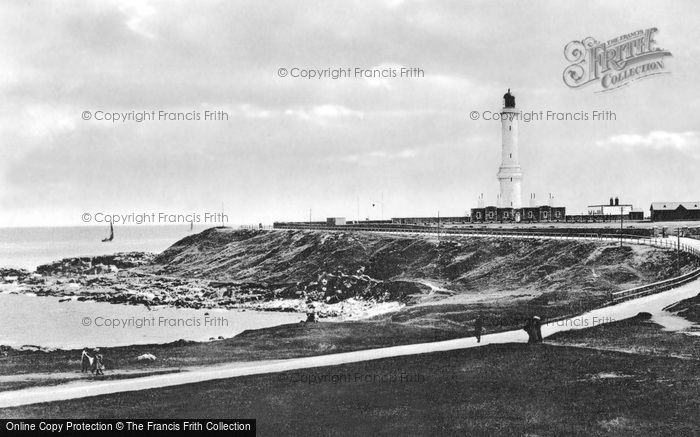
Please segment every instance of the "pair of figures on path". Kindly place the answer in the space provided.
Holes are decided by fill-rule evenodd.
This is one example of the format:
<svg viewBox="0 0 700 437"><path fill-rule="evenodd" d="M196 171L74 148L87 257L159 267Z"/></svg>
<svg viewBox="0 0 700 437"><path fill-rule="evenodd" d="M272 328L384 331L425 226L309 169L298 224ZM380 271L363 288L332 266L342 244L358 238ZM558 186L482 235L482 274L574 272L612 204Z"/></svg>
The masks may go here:
<svg viewBox="0 0 700 437"><path fill-rule="evenodd" d="M95 375L103 375L104 366L103 361L103 355L98 352L98 350L89 351L87 348L84 348L82 352L81 359L81 372L84 373L88 371ZM90 353L94 354L91 357Z"/></svg>

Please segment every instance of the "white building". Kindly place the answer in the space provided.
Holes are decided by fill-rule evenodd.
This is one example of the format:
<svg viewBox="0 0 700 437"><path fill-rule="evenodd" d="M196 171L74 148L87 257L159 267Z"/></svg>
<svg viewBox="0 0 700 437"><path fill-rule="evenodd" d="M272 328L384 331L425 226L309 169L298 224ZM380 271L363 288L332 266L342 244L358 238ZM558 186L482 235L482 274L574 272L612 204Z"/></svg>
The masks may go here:
<svg viewBox="0 0 700 437"><path fill-rule="evenodd" d="M588 215L626 215L630 213L633 209L633 204L619 204L619 198L615 197L613 200L612 196L608 204L592 205L588 205Z"/></svg>
<svg viewBox="0 0 700 437"><path fill-rule="evenodd" d="M515 97L510 94L510 88L504 96L504 106L501 113L502 141L502 161L497 175L500 186L499 207L519 209L522 207L522 198L521 187L522 173L519 161L518 128L518 121L521 116L521 111L515 108Z"/></svg>

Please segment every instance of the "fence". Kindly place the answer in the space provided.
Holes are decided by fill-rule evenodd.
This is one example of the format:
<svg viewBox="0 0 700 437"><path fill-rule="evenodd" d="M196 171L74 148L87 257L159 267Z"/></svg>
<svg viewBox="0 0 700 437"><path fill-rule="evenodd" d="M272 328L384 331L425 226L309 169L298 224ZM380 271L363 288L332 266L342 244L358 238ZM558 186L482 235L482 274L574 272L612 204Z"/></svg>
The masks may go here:
<svg viewBox="0 0 700 437"><path fill-rule="evenodd" d="M277 222L272 226L276 229L287 229L341 231L399 232L444 235L474 235L534 236L538 237L542 236L586 238L614 237L618 239L623 238L627 239L634 238L653 238L653 229L635 228L616 229L612 228L591 228L587 229L577 228L561 228L553 226L549 228L538 227L524 228L505 228L464 226L458 227L445 227L399 224L366 225L358 224L336 226L312 223L283 223Z"/></svg>
<svg viewBox="0 0 700 437"><path fill-rule="evenodd" d="M694 280L700 277L700 269L693 270L694 271L678 277L634 288L627 290L611 293L610 299L610 303L615 303L665 291L685 284Z"/></svg>
<svg viewBox="0 0 700 437"><path fill-rule="evenodd" d="M239 229L252 230L273 230L274 228L273 226L267 225L241 225L240 224Z"/></svg>

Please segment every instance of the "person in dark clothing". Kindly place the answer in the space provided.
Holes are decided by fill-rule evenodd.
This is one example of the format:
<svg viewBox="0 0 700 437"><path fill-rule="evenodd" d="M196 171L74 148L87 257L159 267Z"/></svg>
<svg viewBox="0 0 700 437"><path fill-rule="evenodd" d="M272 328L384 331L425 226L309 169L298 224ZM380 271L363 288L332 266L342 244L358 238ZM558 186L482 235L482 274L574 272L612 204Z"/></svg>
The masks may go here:
<svg viewBox="0 0 700 437"><path fill-rule="evenodd" d="M528 335L528 343L534 343L538 340L537 339L536 333L534 327L533 318L529 318L523 328L526 331Z"/></svg>
<svg viewBox="0 0 700 437"><path fill-rule="evenodd" d="M94 359L94 357L90 356L87 348L84 348L82 352L81 359L81 373L84 373L90 370L93 365Z"/></svg>
<svg viewBox="0 0 700 437"><path fill-rule="evenodd" d="M104 375L103 371L105 367L103 361L103 355L98 353L97 353L94 358L94 365L92 370L93 374L98 375Z"/></svg>
<svg viewBox="0 0 700 437"><path fill-rule="evenodd" d="M316 310L314 305L309 305L307 311L307 317L306 322L309 323L313 323L318 321L317 319L317 315Z"/></svg>
<svg viewBox="0 0 700 437"><path fill-rule="evenodd" d="M477 338L477 343L480 343L480 341L483 329L483 320L481 316L480 317L479 315L475 321L474 329L475 333L476 340Z"/></svg>
<svg viewBox="0 0 700 437"><path fill-rule="evenodd" d="M528 319L523 329L528 333L528 343L537 343L542 342L541 326L541 322L539 316L535 316Z"/></svg>
<svg viewBox="0 0 700 437"><path fill-rule="evenodd" d="M543 340L541 330L541 322L540 317L534 315L533 320L533 327L535 332L536 342L542 342Z"/></svg>

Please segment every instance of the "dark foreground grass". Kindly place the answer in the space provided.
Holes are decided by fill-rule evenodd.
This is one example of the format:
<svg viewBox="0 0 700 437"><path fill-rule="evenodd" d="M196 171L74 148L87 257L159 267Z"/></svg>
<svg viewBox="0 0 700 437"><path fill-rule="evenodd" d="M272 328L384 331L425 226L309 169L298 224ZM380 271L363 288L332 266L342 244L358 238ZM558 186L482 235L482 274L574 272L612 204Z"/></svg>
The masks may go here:
<svg viewBox="0 0 700 437"><path fill-rule="evenodd" d="M672 358L546 345L506 344L472 349L378 360L369 362L215 381L168 388L125 393L0 410L0 417L76 417L257 418L259 435L371 435L381 434L414 435L599 435L609 433L616 435L698 435L700 431L700 370L697 361Z"/></svg>
<svg viewBox="0 0 700 437"><path fill-rule="evenodd" d="M666 309L688 320L697 324L700 324L700 293L697 296L686 299L675 304Z"/></svg>
<svg viewBox="0 0 700 437"><path fill-rule="evenodd" d="M564 331L555 334L547 338L547 341L563 345L575 345L594 348L613 349L645 354L682 357L691 359L700 360L700 336L687 334L682 332L664 331L661 326L653 322L649 313L641 313L635 317L596 326L588 329Z"/></svg>

